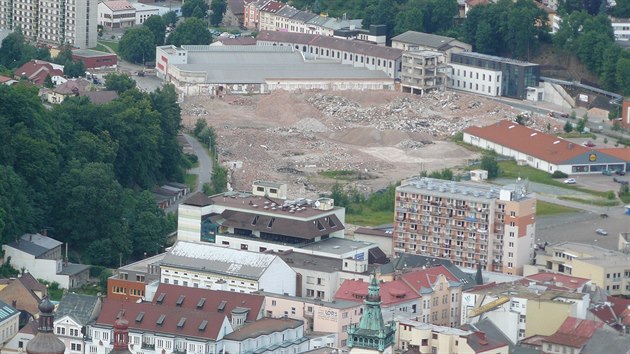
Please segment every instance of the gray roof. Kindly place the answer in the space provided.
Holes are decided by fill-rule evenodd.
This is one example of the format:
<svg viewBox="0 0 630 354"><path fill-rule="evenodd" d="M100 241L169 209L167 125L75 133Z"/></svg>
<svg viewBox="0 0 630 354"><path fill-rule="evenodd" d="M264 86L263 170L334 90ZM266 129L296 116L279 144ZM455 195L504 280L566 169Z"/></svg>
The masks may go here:
<svg viewBox="0 0 630 354"><path fill-rule="evenodd" d="M22 251L30 254L37 257L45 253L50 250L59 246L63 243L56 240L38 233L36 234L25 234L21 236L19 240L12 242L8 244L9 246Z"/></svg>
<svg viewBox="0 0 630 354"><path fill-rule="evenodd" d="M14 315L19 312L16 309L11 306L0 300L0 323L4 322L6 320Z"/></svg>
<svg viewBox="0 0 630 354"><path fill-rule="evenodd" d="M456 39L449 37L441 36L428 33L419 32L413 31L408 31L392 38L392 41L396 41L409 44L416 45L420 45L436 49Z"/></svg>
<svg viewBox="0 0 630 354"><path fill-rule="evenodd" d="M277 16L285 17L286 18L290 18L292 17L300 11L290 6L286 6L276 13Z"/></svg>
<svg viewBox="0 0 630 354"><path fill-rule="evenodd" d="M354 25L355 29L361 29L363 20L361 19L342 20L334 18L333 19L329 19L322 27L334 30L338 30L344 28L348 28Z"/></svg>
<svg viewBox="0 0 630 354"><path fill-rule="evenodd" d="M178 241L165 256L161 264L163 266L180 267L190 269L203 270L209 272L257 280L264 274L266 270L277 257L273 255L233 249L207 244L197 243L182 241Z"/></svg>
<svg viewBox="0 0 630 354"><path fill-rule="evenodd" d="M342 270L342 266L343 260L338 258L332 258L313 255L311 254L290 251L286 252L267 252L270 254L275 254L285 261L285 263L295 270L303 269L323 272L328 273L334 273ZM366 271L364 274L368 275L370 271Z"/></svg>
<svg viewBox="0 0 630 354"><path fill-rule="evenodd" d="M314 25L321 26L332 19L329 18L324 16L317 15L306 22L309 24L313 24Z"/></svg>
<svg viewBox="0 0 630 354"><path fill-rule="evenodd" d="M63 266L62 270L58 273L61 275L67 275L72 276L80 273L84 271L89 269L91 267L88 265L79 264L71 263L66 264L68 265Z"/></svg>
<svg viewBox="0 0 630 354"><path fill-rule="evenodd" d="M299 11L299 12L292 16L291 19L305 23L316 16L314 13L303 11Z"/></svg>
<svg viewBox="0 0 630 354"><path fill-rule="evenodd" d="M320 241L311 243L299 247L300 249L323 252L340 255L350 252L355 252L359 249L368 248L375 248L378 246L374 243L363 241L357 241L349 239L336 237L331 237Z"/></svg>
<svg viewBox="0 0 630 354"><path fill-rule="evenodd" d="M83 326L95 319L96 315L95 311L100 307L100 299L98 296L86 295L72 293L68 293L63 296L55 313L55 318L58 320L67 315L73 318L79 324Z"/></svg>
<svg viewBox="0 0 630 354"><path fill-rule="evenodd" d="M305 61L299 52L293 52L290 47L253 46L206 46L206 50L201 52L198 48L188 53L188 64L173 64L181 70L206 73L206 83L229 84L264 83L268 80L281 79L327 79L331 80L362 79L391 80L383 71L364 68L356 68L350 65L321 61Z"/></svg>
<svg viewBox="0 0 630 354"><path fill-rule="evenodd" d="M583 354L596 354L607 353L626 354L630 354L630 335L622 335L615 330L607 326L597 329L580 353Z"/></svg>

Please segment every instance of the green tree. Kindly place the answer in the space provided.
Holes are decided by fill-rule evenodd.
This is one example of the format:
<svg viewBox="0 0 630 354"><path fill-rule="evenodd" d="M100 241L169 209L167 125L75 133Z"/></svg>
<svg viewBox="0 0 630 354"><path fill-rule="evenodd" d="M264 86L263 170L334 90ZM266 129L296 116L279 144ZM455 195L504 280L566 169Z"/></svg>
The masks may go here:
<svg viewBox="0 0 630 354"><path fill-rule="evenodd" d="M160 126L161 138L159 141L159 149L161 157L161 161L159 169L160 175L159 177L170 180L183 180L184 176L185 160L180 146L177 139L181 126L181 110L177 100L177 94L175 88L172 84L167 84L162 88L156 90L149 95L151 100L152 108L160 114Z"/></svg>
<svg viewBox="0 0 630 354"><path fill-rule="evenodd" d="M35 212L31 206L33 202L30 198L29 186L19 177L11 167L5 166L0 164L0 239L3 244L10 242L24 233L33 230L35 219Z"/></svg>
<svg viewBox="0 0 630 354"><path fill-rule="evenodd" d="M210 8L212 12L210 19L210 23L214 26L218 26L222 21L224 15L227 9L227 4L226 0L213 0L211 3Z"/></svg>
<svg viewBox="0 0 630 354"><path fill-rule="evenodd" d="M195 8L199 8L201 13L203 14L202 18L205 17L209 9L207 2L204 0L188 0L183 3L181 10L182 12L182 16L186 17L190 17L193 16L193 12L195 11Z"/></svg>
<svg viewBox="0 0 630 354"><path fill-rule="evenodd" d="M154 37L154 46L160 46L164 44L166 25L164 18L160 16L156 15L151 15L143 24L143 26L147 27L152 33Z"/></svg>
<svg viewBox="0 0 630 354"><path fill-rule="evenodd" d="M49 88L54 88L55 86L50 75L47 75L44 81L44 87Z"/></svg>
<svg viewBox="0 0 630 354"><path fill-rule="evenodd" d="M86 75L85 72L85 67L82 61L78 60L76 61L67 61L64 66L64 74L66 77L73 78L82 77Z"/></svg>
<svg viewBox="0 0 630 354"><path fill-rule="evenodd" d="M458 14L459 8L457 0L425 0L425 11L424 26L426 32L432 33L444 30L452 27L454 19Z"/></svg>
<svg viewBox="0 0 630 354"><path fill-rule="evenodd" d="M580 133L583 133L585 129L588 118L587 116L586 116L579 120L578 121L575 130Z"/></svg>
<svg viewBox="0 0 630 354"><path fill-rule="evenodd" d="M174 11L170 11L168 12L162 16L163 18L164 23L167 25L175 25L177 22L177 13Z"/></svg>
<svg viewBox="0 0 630 354"><path fill-rule="evenodd" d="M72 53L72 48L69 46L63 46L60 50L56 57L54 58L54 62L61 65L65 65L68 61L72 61L73 60Z"/></svg>
<svg viewBox="0 0 630 354"><path fill-rule="evenodd" d="M18 67L33 59L50 61L50 52L47 47L38 48L26 42L23 33L19 27L2 40L0 48L0 65L1 65L9 69L13 69Z"/></svg>
<svg viewBox="0 0 630 354"><path fill-rule="evenodd" d="M622 54L625 54L623 49L617 45L609 45L605 50L603 54L603 63L600 74L599 79L599 84L606 90L616 92L618 88L616 81L616 75L617 63Z"/></svg>
<svg viewBox="0 0 630 354"><path fill-rule="evenodd" d="M617 61L616 68L616 82L619 92L626 96L630 95L630 58L622 57Z"/></svg>
<svg viewBox="0 0 630 354"><path fill-rule="evenodd" d="M396 19L396 24L394 29L394 33L399 34L409 30L421 32L425 32L424 22L424 16L422 0L409 0L404 6L403 4L401 11L398 12Z"/></svg>
<svg viewBox="0 0 630 354"><path fill-rule="evenodd" d="M120 94L128 90L132 89L136 87L136 83L129 75L123 74L111 73L105 76L105 86L107 90L113 90Z"/></svg>
<svg viewBox="0 0 630 354"><path fill-rule="evenodd" d="M482 156L481 163L480 165L481 169L488 171L488 178L490 179L498 177L499 167L496 158L493 154L492 154L487 153Z"/></svg>
<svg viewBox="0 0 630 354"><path fill-rule="evenodd" d="M566 133L571 133L573 130L573 125L568 121L567 120L564 126L563 129Z"/></svg>
<svg viewBox="0 0 630 354"><path fill-rule="evenodd" d="M208 125L206 120L202 118L198 118L196 122L193 130L193 134L197 137L199 137L200 134Z"/></svg>
<svg viewBox="0 0 630 354"><path fill-rule="evenodd" d="M149 28L143 26L141 27L128 29L122 37L119 43L119 52L122 58L130 62L142 64L155 58L155 43L156 41L153 34Z"/></svg>
<svg viewBox="0 0 630 354"><path fill-rule="evenodd" d="M212 41L212 36L206 24L203 20L195 18L190 18L179 24L173 32L168 36L167 42L176 46L187 45L199 45L208 44Z"/></svg>

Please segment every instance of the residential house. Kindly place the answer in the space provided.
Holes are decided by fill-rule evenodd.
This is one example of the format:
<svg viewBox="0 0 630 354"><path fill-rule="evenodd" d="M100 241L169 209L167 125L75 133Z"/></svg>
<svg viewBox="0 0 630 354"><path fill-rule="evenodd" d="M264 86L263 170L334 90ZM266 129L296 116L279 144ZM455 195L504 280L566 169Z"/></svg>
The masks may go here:
<svg viewBox="0 0 630 354"><path fill-rule="evenodd" d="M365 42L349 40L328 36L265 30L260 32L257 38L257 46L288 46L302 53L307 59L325 59L371 70L379 70L385 72L391 79L399 79L400 75L403 50L395 48L382 46Z"/></svg>
<svg viewBox="0 0 630 354"><path fill-rule="evenodd" d="M254 1L248 2L244 4L243 15L243 26L249 30L258 30L258 25L260 18L260 9L271 0L256 0Z"/></svg>
<svg viewBox="0 0 630 354"><path fill-rule="evenodd" d="M252 23L258 27L255 28L263 32L263 30L274 31L276 30L275 18L275 14L288 5L285 4L285 3L277 1L268 1L261 6L258 11L258 17L250 17L250 27Z"/></svg>
<svg viewBox="0 0 630 354"><path fill-rule="evenodd" d="M10 86L19 82L19 81L16 80L10 77L0 75L0 84Z"/></svg>
<svg viewBox="0 0 630 354"><path fill-rule="evenodd" d="M88 91L81 95L81 96L89 98L90 102L96 105L107 104L118 98L118 95L116 91Z"/></svg>
<svg viewBox="0 0 630 354"><path fill-rule="evenodd" d="M276 353L278 348L282 348L288 353L301 353L309 350L309 341L304 332L304 323L299 320L288 318L264 318L257 321L247 324L241 328L226 335L223 339L223 353L229 353L242 354L249 353L272 354Z"/></svg>
<svg viewBox="0 0 630 354"><path fill-rule="evenodd" d="M630 255L628 254L591 245L568 241L553 244L545 247L544 253L539 253L536 258L536 266L544 271L591 279L593 285L599 286L609 294L614 296L625 295L630 295Z"/></svg>
<svg viewBox="0 0 630 354"><path fill-rule="evenodd" d="M408 31L392 38L392 48L396 48L405 51L430 51L439 52L445 54L446 62L450 62L452 53L469 52L473 50L471 45L460 41L450 37L441 36L433 34L413 31Z"/></svg>
<svg viewBox="0 0 630 354"><path fill-rule="evenodd" d="M20 311L0 300L0 351L8 341L12 338L18 333L19 329L19 323Z"/></svg>
<svg viewBox="0 0 630 354"><path fill-rule="evenodd" d="M249 323L255 322L264 316L265 304L265 300L264 296L256 294L238 293L234 292L187 287L168 284L159 284L152 297L145 299L155 305L193 310L202 310L207 313L225 314L233 329L237 330Z"/></svg>
<svg viewBox="0 0 630 354"><path fill-rule="evenodd" d="M47 101L52 104L59 104L69 97L80 96L85 95L89 91L92 86L91 82L87 80L78 78L78 79L69 80L51 90L47 91Z"/></svg>
<svg viewBox="0 0 630 354"><path fill-rule="evenodd" d="M550 335L557 331L565 320L570 316L582 319L586 318L590 302L590 294L584 293L568 292L548 289L544 290L537 286L529 287L508 283L497 284L491 283L464 291L462 295L461 318L461 324L474 324L485 318L490 320L514 343L535 335Z"/></svg>
<svg viewBox="0 0 630 354"><path fill-rule="evenodd" d="M448 259L409 253L402 253L390 263L381 266L379 276L381 280L389 280L394 279L395 276L416 269L425 269L441 265L447 269L450 273L456 277L464 290L468 289L480 284L476 284L475 276L465 272L453 264L453 262Z"/></svg>
<svg viewBox="0 0 630 354"><path fill-rule="evenodd" d="M47 77L59 77L63 78L64 75L63 70L63 66L56 64L40 60L31 60L14 71L15 79L18 80L25 79L38 86L43 86Z"/></svg>
<svg viewBox="0 0 630 354"><path fill-rule="evenodd" d="M226 10L223 16L222 23L225 26L233 26L244 27L244 17L245 9L249 3L253 2L253 0L228 0Z"/></svg>
<svg viewBox="0 0 630 354"><path fill-rule="evenodd" d="M36 280L31 273L26 272L18 275L18 277L13 279L7 279L6 285L0 290L0 300L3 301L19 311L20 311L20 327L25 325L38 315L38 306L41 300L48 294L47 287Z"/></svg>
<svg viewBox="0 0 630 354"><path fill-rule="evenodd" d="M308 336L311 332L318 333L327 333L335 335L324 342L321 346L330 346L339 348L347 346L348 335L347 330L351 324L357 324L359 321L363 304L359 302L339 300L331 301L322 301L318 299L310 299L260 292L265 298L265 317L278 318L286 317L303 321L305 325L305 331Z"/></svg>
<svg viewBox="0 0 630 354"><path fill-rule="evenodd" d="M532 347L541 351L540 353L548 354L565 353L582 353L583 349L597 330L603 326L602 322L597 322L583 319L579 319L572 317L568 317L556 332L548 336L541 336L537 344Z"/></svg>
<svg viewBox="0 0 630 354"><path fill-rule="evenodd" d="M476 328L459 329L431 324L423 322L415 321L411 319L401 318L396 333L396 349L402 352L413 353L434 353L445 354L468 353L480 353L509 354L510 341L501 334L500 330L496 329L489 331L483 331Z"/></svg>
<svg viewBox="0 0 630 354"><path fill-rule="evenodd" d="M136 301L145 299L147 289L147 285L160 279L160 264L166 253L162 253L121 267L107 280L107 297L111 299L118 300Z"/></svg>
<svg viewBox="0 0 630 354"><path fill-rule="evenodd" d="M220 290L249 293L263 289L268 292L284 294L295 296L296 290L296 273L280 257L273 255L242 250L237 250L205 243L196 243L184 241L178 241L175 245L168 251L161 263L161 283Z"/></svg>
<svg viewBox="0 0 630 354"><path fill-rule="evenodd" d="M623 334L630 334L630 300L622 298L610 296L607 296L605 301L592 301L594 302L589 309L589 316L586 318L599 321L605 324L609 327Z"/></svg>
<svg viewBox="0 0 630 354"><path fill-rule="evenodd" d="M129 319L128 331L129 335L129 350L146 354L153 354L179 352L206 353L210 354L221 353L223 349L222 344L223 337L233 331L232 327L225 313L206 311L202 308L186 308L175 305L146 302L127 302L105 298L103 303L101 312L95 322L87 327L87 334L85 352L99 354L109 353L113 345L113 324L124 312L124 317Z"/></svg>
<svg viewBox="0 0 630 354"><path fill-rule="evenodd" d="M420 300L421 296L403 280L399 279L380 283L381 308L385 322L393 320L395 316L414 318L420 314ZM334 297L336 301L341 300L362 303L367 299L370 282L360 280L345 280L339 288Z"/></svg>
<svg viewBox="0 0 630 354"><path fill-rule="evenodd" d="M62 243L47 236L39 234L25 234L16 240L2 246L4 253L4 260L11 258L11 263L15 268L19 269L23 268L30 273L36 278L45 280L51 282L55 281L59 283L61 288L67 289L72 288L79 287L87 282L89 278L89 266L71 263L62 260L61 247Z"/></svg>
<svg viewBox="0 0 630 354"><path fill-rule="evenodd" d="M85 353L85 327L96 319L100 313L102 300L99 296L85 295L73 293L66 293L62 298L55 312L54 328L54 332L59 339L66 345L66 354L72 354Z"/></svg>
<svg viewBox="0 0 630 354"><path fill-rule="evenodd" d="M27 344L38 332L38 321L32 319L22 327L20 327L19 331L10 339L6 341L6 342L0 351L3 354L11 354L24 353Z"/></svg>

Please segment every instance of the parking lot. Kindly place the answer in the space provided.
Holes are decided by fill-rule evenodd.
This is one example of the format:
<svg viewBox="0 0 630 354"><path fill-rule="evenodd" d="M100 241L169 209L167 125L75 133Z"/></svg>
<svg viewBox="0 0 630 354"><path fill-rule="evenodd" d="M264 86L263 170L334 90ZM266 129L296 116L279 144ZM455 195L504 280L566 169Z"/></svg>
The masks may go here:
<svg viewBox="0 0 630 354"><path fill-rule="evenodd" d="M607 191L613 191L617 192L620 188L620 184L614 181L613 178L620 180L630 181L630 176L627 175L623 176L618 176L614 174L612 176L608 176L601 174L592 174L590 175L575 175L569 176L576 180L576 186L584 187L591 190L604 192Z"/></svg>

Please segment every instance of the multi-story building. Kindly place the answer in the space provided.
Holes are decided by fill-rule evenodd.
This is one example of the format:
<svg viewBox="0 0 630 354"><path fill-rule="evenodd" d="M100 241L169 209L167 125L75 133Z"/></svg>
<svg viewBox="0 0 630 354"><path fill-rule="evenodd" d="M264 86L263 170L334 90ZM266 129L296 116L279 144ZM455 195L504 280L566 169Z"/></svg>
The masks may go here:
<svg viewBox="0 0 630 354"><path fill-rule="evenodd" d="M394 254L397 256L404 252L435 256L450 259L455 265L474 269L479 262L486 271L495 271L510 274L522 274L524 266L530 263L533 257L535 225L536 198L527 192L525 185L520 182L514 185L498 188L493 186L469 182L454 182L423 177L407 180L396 188L395 215L393 241Z"/></svg>
<svg viewBox="0 0 630 354"><path fill-rule="evenodd" d="M597 246L574 242L566 241L546 246L544 252L536 254L536 266L542 270L591 279L593 285L599 286L611 295L620 296L630 296L630 254L602 248Z"/></svg>
<svg viewBox="0 0 630 354"><path fill-rule="evenodd" d="M350 324L354 324L358 323L360 317L363 304L358 302L350 301L337 300L333 302L328 302L317 300L300 298L277 294L273 294L261 292L260 294L265 296L265 305L266 317L271 317L275 318L286 317L301 320L305 323L305 331L308 335L310 332L335 334L333 342L328 342L323 346L342 347L346 347L348 337L347 330Z"/></svg>
<svg viewBox="0 0 630 354"><path fill-rule="evenodd" d="M451 68L450 74L449 87L491 96L502 96L526 100L528 87L538 87L540 79L540 66L537 64L501 57L472 52L461 52L459 53L452 53L450 62Z"/></svg>
<svg viewBox="0 0 630 354"><path fill-rule="evenodd" d="M0 28L13 30L20 27L28 40L53 46L62 45L68 45L82 49L95 47L97 39L97 0L2 0L0 4Z"/></svg>
<svg viewBox="0 0 630 354"><path fill-rule="evenodd" d="M454 38L427 33L412 31L407 31L392 38L392 47L406 51L431 51L443 53L447 62L449 62L453 53L468 52L472 50L472 45L459 41Z"/></svg>
<svg viewBox="0 0 630 354"><path fill-rule="evenodd" d="M125 0L115 0L111 1L106 1L98 3L98 24L106 28L110 29L125 28L134 26L136 23L136 9L131 3Z"/></svg>
<svg viewBox="0 0 630 354"><path fill-rule="evenodd" d="M0 300L0 342L3 346L18 333L19 329L19 323L20 311Z"/></svg>
<svg viewBox="0 0 630 354"><path fill-rule="evenodd" d="M130 264L120 267L107 281L107 297L111 299L120 300L137 301L145 298L147 285L160 279L160 263L167 253L164 253Z"/></svg>
<svg viewBox="0 0 630 354"><path fill-rule="evenodd" d="M630 41L630 19L614 18L610 18L614 36L616 41Z"/></svg>
<svg viewBox="0 0 630 354"><path fill-rule="evenodd" d="M545 290L538 286L527 287L509 283L495 284L491 283L473 288L462 293L461 324L474 324L485 318L490 320L514 343L533 335L550 335L558 330L567 317L572 316L582 319L586 318L590 302L590 294L553 290L549 289Z"/></svg>
<svg viewBox="0 0 630 354"><path fill-rule="evenodd" d="M101 309L101 297L97 296L67 293L62 298L55 312L54 330L57 337L66 345L66 353L71 354L85 353L84 327L96 319Z"/></svg>
<svg viewBox="0 0 630 354"><path fill-rule="evenodd" d="M160 265L161 275L161 283L217 290L222 290L246 293L262 290L295 296L296 288L296 273L279 256L242 250L237 250L205 243L197 243L178 241L165 256Z"/></svg>
<svg viewBox="0 0 630 354"><path fill-rule="evenodd" d="M396 333L396 349L403 352L409 351L420 353L431 353L450 354L463 353L478 354L482 353L505 354L509 354L509 340L502 335L501 332L488 321L484 325L484 330L487 326L493 330L489 331L484 331L477 327L473 330L459 329L435 325L408 319L400 319Z"/></svg>
<svg viewBox="0 0 630 354"><path fill-rule="evenodd" d="M348 40L330 36L274 31L261 31L257 37L257 46L288 46L300 52L308 59L323 59L342 63L371 70L379 70L385 72L390 78L398 79L400 75L402 56L403 50L369 43L361 41Z"/></svg>
<svg viewBox="0 0 630 354"><path fill-rule="evenodd" d="M447 80L447 67L444 53L429 51L407 51L402 54L401 85L402 91L421 95L429 91L445 89Z"/></svg>
<svg viewBox="0 0 630 354"><path fill-rule="evenodd" d="M286 6L288 6L285 3L277 1L269 1L260 7L258 14L258 21L256 24L256 17L253 22L257 25L257 29L262 30L268 30L275 31L275 14Z"/></svg>

